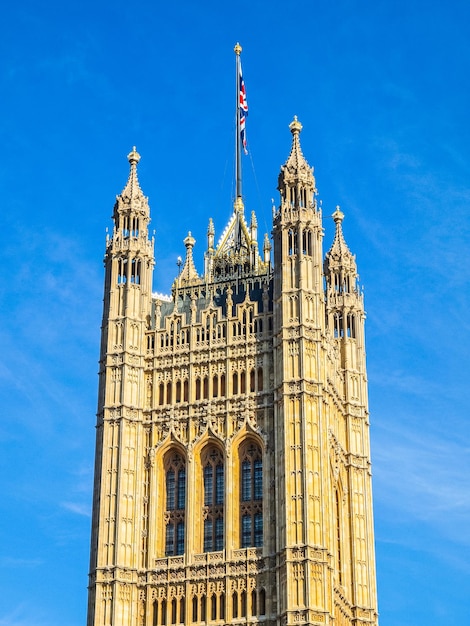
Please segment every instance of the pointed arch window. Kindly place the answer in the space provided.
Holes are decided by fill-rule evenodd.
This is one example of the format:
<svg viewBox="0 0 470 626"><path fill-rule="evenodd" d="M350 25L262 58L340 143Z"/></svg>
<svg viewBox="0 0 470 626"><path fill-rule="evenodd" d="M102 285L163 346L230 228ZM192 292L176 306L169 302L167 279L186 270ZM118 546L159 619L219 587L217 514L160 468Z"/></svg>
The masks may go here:
<svg viewBox="0 0 470 626"><path fill-rule="evenodd" d="M298 253L298 233L292 229L289 229L288 234L288 255L290 256L299 254Z"/></svg>
<svg viewBox="0 0 470 626"><path fill-rule="evenodd" d="M261 449L255 443L250 442L241 448L240 461L241 474L240 479L240 489L241 499L240 503L241 537L241 547L244 548L253 546L258 547L262 546L263 540L263 473Z"/></svg>
<svg viewBox="0 0 470 626"><path fill-rule="evenodd" d="M131 283L136 284L140 284L141 266L141 260L137 259L132 259L131 264L131 275L130 279Z"/></svg>
<svg viewBox="0 0 470 626"><path fill-rule="evenodd" d="M167 457L165 479L166 477L166 502L164 519L166 523L165 555L168 556L183 554L185 545L185 512L186 490L186 468L184 459L180 454L173 452Z"/></svg>
<svg viewBox="0 0 470 626"><path fill-rule="evenodd" d="M224 464L222 454L216 447L210 447L204 455L202 460L203 472L204 498L203 519L204 517L204 552L219 551L223 549L224 543L224 495L225 491L224 480Z"/></svg>

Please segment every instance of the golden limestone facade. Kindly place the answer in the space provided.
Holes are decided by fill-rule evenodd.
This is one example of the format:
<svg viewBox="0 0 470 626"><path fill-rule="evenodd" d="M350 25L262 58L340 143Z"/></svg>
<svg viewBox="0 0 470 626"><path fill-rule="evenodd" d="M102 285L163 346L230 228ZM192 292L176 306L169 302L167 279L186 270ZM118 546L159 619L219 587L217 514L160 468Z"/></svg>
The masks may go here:
<svg viewBox="0 0 470 626"><path fill-rule="evenodd" d="M313 173L300 150L300 123L293 119L291 152L279 175L280 204L273 212L272 249L268 235L259 249L256 216L246 219L241 198L236 199L232 218L216 243L213 221L209 220L203 275L198 274L193 259L194 240L190 233L185 239L186 255L168 298L151 294L155 244L149 236L150 211L137 179L138 152L130 152L130 176L114 207L114 229L106 244L104 306L101 350L89 598L88 626L153 626L233 624L366 626L377 621L363 298L358 288L356 262L343 238L341 210L335 210L336 233L330 250L323 255L323 229Z"/></svg>

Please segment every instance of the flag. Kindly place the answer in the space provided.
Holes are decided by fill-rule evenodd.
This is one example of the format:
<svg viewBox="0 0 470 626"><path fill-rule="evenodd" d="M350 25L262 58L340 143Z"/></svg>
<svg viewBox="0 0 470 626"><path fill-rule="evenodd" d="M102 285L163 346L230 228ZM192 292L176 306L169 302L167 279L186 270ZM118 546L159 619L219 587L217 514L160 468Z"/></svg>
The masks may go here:
<svg viewBox="0 0 470 626"><path fill-rule="evenodd" d="M243 80L242 73L241 62L239 62L239 101L238 105L239 115L240 139L245 154L248 154L247 148L246 131L245 124L246 126L246 117L248 114L248 107L246 95L245 85Z"/></svg>

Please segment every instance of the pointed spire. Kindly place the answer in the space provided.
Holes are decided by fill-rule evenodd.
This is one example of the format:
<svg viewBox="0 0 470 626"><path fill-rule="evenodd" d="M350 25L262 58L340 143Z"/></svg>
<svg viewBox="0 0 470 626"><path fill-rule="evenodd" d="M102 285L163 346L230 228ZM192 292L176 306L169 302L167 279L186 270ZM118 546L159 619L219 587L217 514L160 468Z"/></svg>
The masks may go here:
<svg viewBox="0 0 470 626"><path fill-rule="evenodd" d="M281 203L285 209L309 209L314 207L314 196L316 192L315 181L313 170L309 165L302 152L299 135L302 129L302 125L298 120L296 115L289 127L292 134L292 144L290 153L287 160L281 168L278 180L278 189L281 194Z"/></svg>
<svg viewBox="0 0 470 626"><path fill-rule="evenodd" d="M130 173L126 184L120 195L125 200L131 202L135 199L143 199L144 195L140 187L137 174L137 165L139 162L141 157L134 146L132 150L127 157L130 164Z"/></svg>
<svg viewBox="0 0 470 626"><path fill-rule="evenodd" d="M350 257L354 258L350 250L349 249L344 237L342 227L342 222L344 218L344 213L340 210L340 206L337 204L335 212L331 215L336 225L336 229L334 239L331 248L327 254L335 257L339 259L340 258Z"/></svg>
<svg viewBox="0 0 470 626"><path fill-rule="evenodd" d="M297 116L295 114L293 121L290 123L289 128L291 131L293 138L292 146L290 155L288 159L287 164L293 161L296 166L298 167L300 163L305 161L301 148L300 143L300 133L302 130L303 126L298 120Z"/></svg>
<svg viewBox="0 0 470 626"><path fill-rule="evenodd" d="M209 221L207 233L208 243L208 251L212 251L214 247L214 242L215 230L212 217L211 219L210 217Z"/></svg>
<svg viewBox="0 0 470 626"><path fill-rule="evenodd" d="M141 157L134 147L127 157L130 165L130 170L127 182L121 194L117 195L114 210L113 217L115 224L115 231L120 233L124 239L130 237L136 240L140 238L146 239L148 234L148 227L150 220L150 210L147 197L143 193L138 180L137 173L137 166Z"/></svg>
<svg viewBox="0 0 470 626"><path fill-rule="evenodd" d="M264 261L267 265L270 261L271 247L271 243L269 239L269 237L267 233L265 233L264 238L263 247L264 257Z"/></svg>
<svg viewBox="0 0 470 626"><path fill-rule="evenodd" d="M184 244L186 248L186 257L184 265L182 270L177 280L179 286L190 283L193 281L198 281L199 277L196 269L194 264L193 255L193 248L196 242L193 236L192 238L191 232L188 232L188 236L184 240Z"/></svg>
<svg viewBox="0 0 470 626"><path fill-rule="evenodd" d="M351 252L344 238L342 227L342 222L345 216L338 205L332 216L336 225L335 235L330 250L326 253L324 261L324 272L329 288L341 293L345 292L350 293L357 290L357 267L355 257Z"/></svg>
<svg viewBox="0 0 470 626"><path fill-rule="evenodd" d="M256 243L257 239L257 230L258 224L255 212L253 210L251 213L250 230L251 241Z"/></svg>
<svg viewBox="0 0 470 626"><path fill-rule="evenodd" d="M291 171L293 170L310 172L314 171L310 167L303 154L300 143L300 133L303 128L296 115L289 126L293 137L291 151L289 156L284 166Z"/></svg>

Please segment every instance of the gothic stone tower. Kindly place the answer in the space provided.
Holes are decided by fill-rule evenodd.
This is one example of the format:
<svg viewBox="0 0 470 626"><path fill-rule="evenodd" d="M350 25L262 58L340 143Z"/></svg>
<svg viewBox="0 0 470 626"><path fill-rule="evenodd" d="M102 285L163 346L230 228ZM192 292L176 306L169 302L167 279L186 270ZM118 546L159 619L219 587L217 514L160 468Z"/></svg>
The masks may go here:
<svg viewBox="0 0 470 626"><path fill-rule="evenodd" d="M255 213L247 223L241 197L236 199L232 216L216 245L213 221L209 221L203 275L198 274L193 259L194 238L189 233L185 240L186 258L169 297L152 295L153 243L148 237L149 207L137 180L138 152L130 152L130 178L115 204L113 233L106 244L104 308L102 334L89 597L88 626L149 626L233 624L364 626L377 623L363 300L358 288L356 263L343 238L341 210L335 210L336 235L325 257L322 248L323 229L313 173L300 150L300 124L295 118L290 127L293 138L291 152L279 176L280 205L273 215L273 266L268 235L259 251Z"/></svg>

